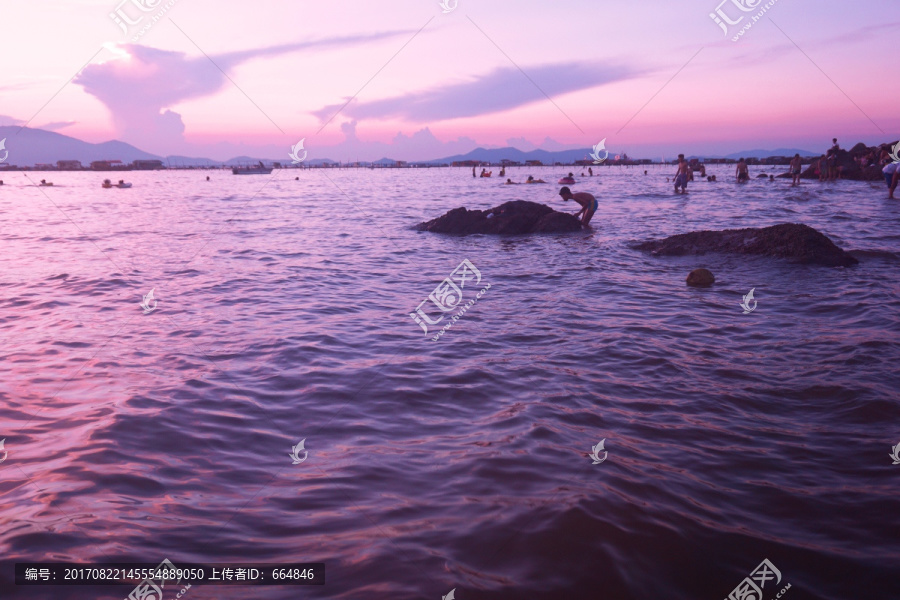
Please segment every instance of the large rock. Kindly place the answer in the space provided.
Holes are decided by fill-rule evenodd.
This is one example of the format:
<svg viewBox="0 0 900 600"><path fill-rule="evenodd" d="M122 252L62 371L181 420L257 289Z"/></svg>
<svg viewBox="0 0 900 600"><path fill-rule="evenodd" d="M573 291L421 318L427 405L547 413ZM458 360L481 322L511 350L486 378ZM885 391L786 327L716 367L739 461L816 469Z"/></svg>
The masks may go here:
<svg viewBox="0 0 900 600"><path fill-rule="evenodd" d="M731 253L761 255L788 259L805 264L817 264L827 266L851 266L858 263L857 259L836 246L827 236L808 226L800 224L781 224L764 228L752 228L718 231L700 231L677 235L660 240L653 240L634 245L633 248L664 256L699 255L711 252Z"/></svg>
<svg viewBox="0 0 900 600"><path fill-rule="evenodd" d="M582 229L580 221L571 214L558 212L545 205L527 201L518 200L508 202L488 210L468 210L464 207L451 210L442 216L416 226L416 230L463 235L476 234L518 234L576 232Z"/></svg>

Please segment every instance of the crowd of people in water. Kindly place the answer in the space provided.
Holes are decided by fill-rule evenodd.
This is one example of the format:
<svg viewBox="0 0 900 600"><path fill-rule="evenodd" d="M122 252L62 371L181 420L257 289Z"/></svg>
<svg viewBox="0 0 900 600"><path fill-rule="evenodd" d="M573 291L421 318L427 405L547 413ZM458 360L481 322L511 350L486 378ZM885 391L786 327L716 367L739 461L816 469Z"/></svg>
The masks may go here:
<svg viewBox="0 0 900 600"><path fill-rule="evenodd" d="M895 191L900 181L900 143L896 143L891 152L891 145L883 145L875 149L867 148L851 152L849 158L851 165L862 171L874 166L880 167L889 191L889 198L893 199ZM832 146L824 155L812 160L813 174L818 177L820 182L833 181L842 178L844 167L840 165L838 159L841 149L835 137ZM686 193L687 182L694 181L694 172L699 169L702 177L706 177L707 181L716 181L716 175L706 176L704 165L695 168L685 158L683 154L679 154L676 172L674 176L674 188L676 193ZM803 170L803 160L798 152L790 161L788 171L792 178L791 187L799 186ZM735 169L735 178L738 183L747 183L750 179L748 164L745 158L740 158ZM768 175L769 181L774 181L775 175ZM767 177L763 173L757 177Z"/></svg>
<svg viewBox="0 0 900 600"><path fill-rule="evenodd" d="M893 199L900 177L900 141L889 151L892 146L886 145L874 149L867 148L863 151L858 150L850 154L850 161L862 171L874 166L881 167L889 192L889 198ZM820 157L812 160L813 173L822 181L834 181L841 178L843 168L838 162L838 154L841 150L835 137L831 149ZM716 175L707 175L705 164L692 165L683 154L679 154L673 181L675 193L686 193L689 182L694 181L695 171L710 182L717 181ZM564 185L558 193L564 201L573 200L581 205L581 209L575 216L581 220L582 225L587 226L598 208L598 201L592 194L585 192L572 192L568 185ZM803 160L798 152L790 159L788 172L792 179L791 187L799 186L803 170ZM734 176L737 183L745 183L750 181L748 162L742 156L736 164ZM570 172L567 176L560 179L560 184L575 184L574 174ZM536 179L530 174L524 183L529 184L548 183L542 179ZM757 178L766 178L770 181L774 181L775 175L760 174ZM517 185L520 183L507 178L504 185ZM493 173L482 169L481 177L490 177ZM507 174L504 166L500 172L501 178ZM593 169L588 167L589 176L594 176ZM475 168L473 165L473 177L477 177ZM645 169L644 176L649 173Z"/></svg>

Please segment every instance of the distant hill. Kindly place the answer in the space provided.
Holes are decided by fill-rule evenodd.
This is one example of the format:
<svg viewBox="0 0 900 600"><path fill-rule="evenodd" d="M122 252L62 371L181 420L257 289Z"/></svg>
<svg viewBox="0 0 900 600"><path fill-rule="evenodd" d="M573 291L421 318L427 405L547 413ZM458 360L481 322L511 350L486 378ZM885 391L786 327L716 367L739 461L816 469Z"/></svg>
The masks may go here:
<svg viewBox="0 0 900 600"><path fill-rule="evenodd" d="M85 167L93 161L108 160L120 160L124 163L129 163L135 160L162 160L161 157L144 152L124 142L112 141L96 144L86 142L64 135L38 129L22 128L15 126L0 126L0 140L5 139L5 149L10 153L6 161L9 165L28 166L39 164L54 164L60 160L80 160Z"/></svg>
<svg viewBox="0 0 900 600"><path fill-rule="evenodd" d="M477 161L497 163L504 159L523 163L528 160L538 160L545 164L551 164L558 162L565 164L572 163L577 160L588 159L593 148L580 149L552 152L541 150L524 151L511 147L495 149L478 148L468 153L424 162L428 164L435 164L450 163L458 161Z"/></svg>
<svg viewBox="0 0 900 600"><path fill-rule="evenodd" d="M291 166L289 158L270 159L247 156L240 156L224 161L174 155L163 157L148 153L122 141L110 141L97 144L85 142L72 137L44 130L11 126L0 126L0 140L5 139L5 148L9 153L6 163L23 167L39 164L54 164L60 160L79 160L86 168L92 161L107 160L118 160L126 164L139 160L159 160L172 167L182 167L229 166L255 164L260 161L268 165L278 161L285 166ZM448 164L458 161L475 161L499 163L504 159L521 163L531 160L538 160L547 166L555 163L570 164L578 160L590 160L591 148L557 151L536 150L524 151L512 147L490 149L478 148L467 153L428 161L407 161L413 164ZM790 156L797 153L805 157L816 156L820 154L803 150L779 148L774 150L757 149L728 154L724 158ZM334 164L338 161L324 158L306 160L302 166L317 166L326 163ZM377 161L360 163L365 164L393 165L395 161L386 157ZM721 155L693 155L692 158L723 158ZM611 157L616 155L610 149Z"/></svg>
<svg viewBox="0 0 900 600"><path fill-rule="evenodd" d="M724 158L735 159L754 157L757 158L765 158L775 156L782 156L791 157L799 153L801 157L821 156L821 154L798 149L792 149L780 148L773 150L764 150L760 149L743 151L726 155Z"/></svg>

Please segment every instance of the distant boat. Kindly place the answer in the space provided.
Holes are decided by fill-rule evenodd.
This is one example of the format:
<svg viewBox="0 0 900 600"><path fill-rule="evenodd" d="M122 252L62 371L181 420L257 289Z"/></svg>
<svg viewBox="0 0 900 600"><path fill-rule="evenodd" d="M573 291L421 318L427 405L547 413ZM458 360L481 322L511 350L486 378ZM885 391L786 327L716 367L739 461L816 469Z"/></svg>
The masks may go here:
<svg viewBox="0 0 900 600"><path fill-rule="evenodd" d="M261 161L259 161L258 166L234 167L232 169L232 173L235 175L264 174L270 174L274 168L265 167Z"/></svg>

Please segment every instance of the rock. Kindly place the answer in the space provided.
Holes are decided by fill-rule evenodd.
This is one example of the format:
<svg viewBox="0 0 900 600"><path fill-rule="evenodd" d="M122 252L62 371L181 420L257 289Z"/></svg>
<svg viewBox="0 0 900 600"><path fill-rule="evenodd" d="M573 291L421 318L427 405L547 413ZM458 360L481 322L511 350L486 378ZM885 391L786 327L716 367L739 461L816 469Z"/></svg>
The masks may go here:
<svg viewBox="0 0 900 600"><path fill-rule="evenodd" d="M416 226L416 230L463 235L478 234L518 234L576 232L582 229L580 221L571 214L556 211L545 205L527 201L518 200L508 202L488 210L468 210L464 207L451 210L442 216Z"/></svg>
<svg viewBox="0 0 900 600"><path fill-rule="evenodd" d="M715 277L709 270L702 268L698 268L689 273L686 280L687 285L696 286L708 286L715 282Z"/></svg>
<svg viewBox="0 0 900 600"><path fill-rule="evenodd" d="M764 228L751 228L717 231L700 231L677 235L660 240L653 240L631 246L636 249L663 256L700 255L710 252L715 252L760 255L788 259L803 264L816 264L826 266L851 266L858 263L857 259L835 245L827 236L808 226L800 224L780 224Z"/></svg>

